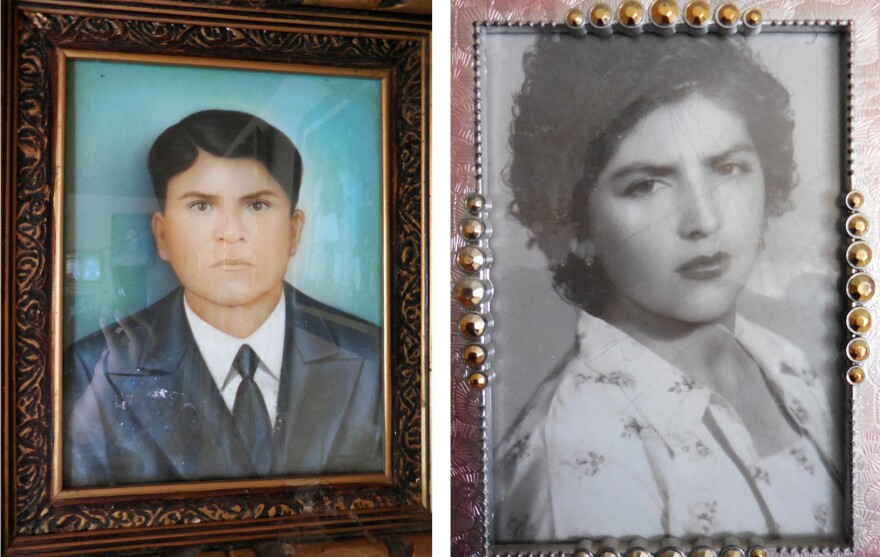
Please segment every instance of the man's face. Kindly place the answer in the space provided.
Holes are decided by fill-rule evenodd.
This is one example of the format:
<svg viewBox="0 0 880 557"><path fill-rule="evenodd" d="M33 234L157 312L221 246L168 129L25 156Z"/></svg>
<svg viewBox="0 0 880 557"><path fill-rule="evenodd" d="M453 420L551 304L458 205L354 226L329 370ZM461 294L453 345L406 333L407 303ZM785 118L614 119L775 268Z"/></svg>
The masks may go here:
<svg viewBox="0 0 880 557"><path fill-rule="evenodd" d="M210 304L229 307L242 307L275 302L283 290L283 281L289 258L295 253L304 221L303 213L297 209L291 214L289 201L282 188L261 163L251 158L222 158L200 151L194 165L169 180L164 211L153 214L152 224L159 257L170 263L182 285L191 304Z"/></svg>

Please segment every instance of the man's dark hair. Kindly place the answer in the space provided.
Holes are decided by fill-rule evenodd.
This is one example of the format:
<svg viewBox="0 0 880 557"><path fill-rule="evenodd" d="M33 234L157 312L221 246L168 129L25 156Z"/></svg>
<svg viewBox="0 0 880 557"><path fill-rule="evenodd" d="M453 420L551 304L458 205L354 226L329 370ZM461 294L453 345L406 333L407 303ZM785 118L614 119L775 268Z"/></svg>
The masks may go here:
<svg viewBox="0 0 880 557"><path fill-rule="evenodd" d="M155 141L149 152L148 167L154 191L161 210L164 210L168 184L171 178L189 169L195 163L200 149L214 156L229 158L250 158L262 163L284 191L290 203L290 210L293 211L297 204L302 175L302 159L292 141L282 132L262 119L248 113L225 110L206 110L188 116L165 130Z"/></svg>

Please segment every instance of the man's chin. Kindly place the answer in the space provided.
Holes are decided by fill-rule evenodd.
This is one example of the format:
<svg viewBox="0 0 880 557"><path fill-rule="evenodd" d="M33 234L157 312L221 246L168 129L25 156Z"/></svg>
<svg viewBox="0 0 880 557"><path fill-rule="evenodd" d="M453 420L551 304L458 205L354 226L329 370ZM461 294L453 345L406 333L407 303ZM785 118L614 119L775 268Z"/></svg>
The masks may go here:
<svg viewBox="0 0 880 557"><path fill-rule="evenodd" d="M270 296L270 292L230 292L226 291L221 293L210 292L206 293L196 293L188 292L187 297L191 304L192 296L199 298L201 303L204 303L230 309L238 307L249 307L264 301L269 302L273 301L277 303L277 298ZM271 297L273 300L268 299Z"/></svg>

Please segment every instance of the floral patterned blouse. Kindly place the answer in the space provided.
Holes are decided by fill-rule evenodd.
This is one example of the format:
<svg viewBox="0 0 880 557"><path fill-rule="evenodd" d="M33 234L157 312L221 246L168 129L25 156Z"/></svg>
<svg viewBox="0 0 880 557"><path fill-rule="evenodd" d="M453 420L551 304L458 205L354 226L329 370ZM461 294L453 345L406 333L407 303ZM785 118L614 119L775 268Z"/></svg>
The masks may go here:
<svg viewBox="0 0 880 557"><path fill-rule="evenodd" d="M797 442L763 458L758 453L748 432L731 405L619 329L583 312L578 325L579 354L543 383L497 448L495 466L495 540L502 542L530 542L611 536L644 538L750 536L821 539L842 533L841 447L829 416L828 399L801 351L780 336L738 316L735 337L759 365L775 398L781 402L800 435Z"/></svg>

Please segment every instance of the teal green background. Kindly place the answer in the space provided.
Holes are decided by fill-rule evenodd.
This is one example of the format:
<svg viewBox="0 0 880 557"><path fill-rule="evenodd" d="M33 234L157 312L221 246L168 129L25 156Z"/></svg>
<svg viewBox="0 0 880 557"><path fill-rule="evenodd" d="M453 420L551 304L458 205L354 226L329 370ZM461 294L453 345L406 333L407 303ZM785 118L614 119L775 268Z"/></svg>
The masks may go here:
<svg viewBox="0 0 880 557"><path fill-rule="evenodd" d="M377 324L382 324L382 180L381 83L379 79L308 75L291 73L84 60L68 61L65 136L64 196L65 314L65 345L99 328L99 315L111 320L155 302L179 284L169 266L155 256L147 219L156 209L146 164L148 150L161 131L193 112L215 108L246 111L260 117L287 133L303 155L304 173L299 205L307 217L301 247L288 266L287 280L312 297ZM131 243L127 261L139 261L137 270L118 268L126 244L113 245L113 218L128 224L142 222L140 242ZM78 261L81 270L87 260L92 267L89 278L71 272Z"/></svg>

